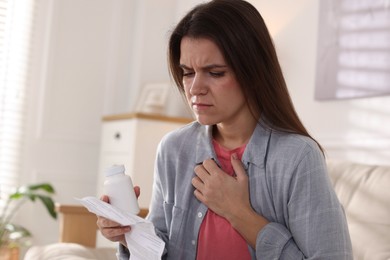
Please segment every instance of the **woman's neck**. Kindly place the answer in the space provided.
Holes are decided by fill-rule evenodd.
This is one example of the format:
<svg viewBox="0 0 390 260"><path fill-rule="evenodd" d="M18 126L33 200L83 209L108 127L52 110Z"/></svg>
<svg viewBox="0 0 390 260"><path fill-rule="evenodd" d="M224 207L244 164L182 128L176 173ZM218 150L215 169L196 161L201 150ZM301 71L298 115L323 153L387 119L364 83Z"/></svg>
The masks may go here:
<svg viewBox="0 0 390 260"><path fill-rule="evenodd" d="M252 117L250 119L242 120L242 122L236 122L233 124L220 123L214 126L213 131L213 138L222 146L228 149L234 149L240 147L245 144L247 144L252 135L258 121Z"/></svg>

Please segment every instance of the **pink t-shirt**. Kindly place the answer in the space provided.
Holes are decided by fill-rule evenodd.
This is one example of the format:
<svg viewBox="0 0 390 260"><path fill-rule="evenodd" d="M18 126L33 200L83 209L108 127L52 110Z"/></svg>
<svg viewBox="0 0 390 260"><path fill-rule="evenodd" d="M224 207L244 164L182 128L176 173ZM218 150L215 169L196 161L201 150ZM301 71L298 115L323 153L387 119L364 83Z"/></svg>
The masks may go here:
<svg viewBox="0 0 390 260"><path fill-rule="evenodd" d="M234 260L238 259L242 260L251 259L247 244L243 237L235 230L225 218L221 217L210 210L208 210L200 228L198 239L197 260L221 259L226 260L230 259ZM213 145L222 169L227 173L232 176L234 172L231 162L231 155L235 152L240 160L245 149L246 145L240 147L232 150L228 150L220 145L215 141L213 139Z"/></svg>

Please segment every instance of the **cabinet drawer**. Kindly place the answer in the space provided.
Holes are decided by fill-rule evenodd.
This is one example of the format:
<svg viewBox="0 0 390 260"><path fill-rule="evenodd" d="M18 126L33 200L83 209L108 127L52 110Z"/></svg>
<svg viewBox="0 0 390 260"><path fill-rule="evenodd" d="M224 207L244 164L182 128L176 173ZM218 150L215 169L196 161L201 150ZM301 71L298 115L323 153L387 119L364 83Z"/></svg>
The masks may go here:
<svg viewBox="0 0 390 260"><path fill-rule="evenodd" d="M114 122L106 122L103 124L102 135L101 152L125 152L129 151L134 144L134 123L130 121L116 121Z"/></svg>

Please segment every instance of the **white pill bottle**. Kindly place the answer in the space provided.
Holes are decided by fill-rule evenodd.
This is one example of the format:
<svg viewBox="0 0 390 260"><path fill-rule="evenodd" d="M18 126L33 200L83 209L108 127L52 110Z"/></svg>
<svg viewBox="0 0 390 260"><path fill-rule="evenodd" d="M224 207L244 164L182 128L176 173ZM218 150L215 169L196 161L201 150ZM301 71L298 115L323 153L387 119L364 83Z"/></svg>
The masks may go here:
<svg viewBox="0 0 390 260"><path fill-rule="evenodd" d="M125 174L125 169L124 165L114 165L106 169L105 173L104 190L104 194L108 196L110 204L126 212L134 214L138 214L140 210L136 196L134 190L133 184L130 176Z"/></svg>

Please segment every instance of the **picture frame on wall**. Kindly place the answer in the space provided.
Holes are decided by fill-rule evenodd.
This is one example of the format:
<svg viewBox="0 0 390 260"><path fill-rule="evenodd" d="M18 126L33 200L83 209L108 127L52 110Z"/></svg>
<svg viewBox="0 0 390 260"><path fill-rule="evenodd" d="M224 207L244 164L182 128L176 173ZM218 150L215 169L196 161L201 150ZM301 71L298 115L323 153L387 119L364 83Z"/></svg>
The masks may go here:
<svg viewBox="0 0 390 260"><path fill-rule="evenodd" d="M161 82L163 83L151 83L144 85L138 98L135 110L137 112L155 114L164 114L166 110L166 105L168 97L169 90L171 86L169 83Z"/></svg>

